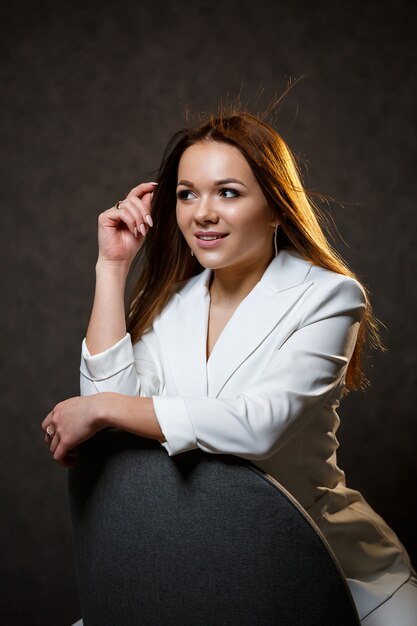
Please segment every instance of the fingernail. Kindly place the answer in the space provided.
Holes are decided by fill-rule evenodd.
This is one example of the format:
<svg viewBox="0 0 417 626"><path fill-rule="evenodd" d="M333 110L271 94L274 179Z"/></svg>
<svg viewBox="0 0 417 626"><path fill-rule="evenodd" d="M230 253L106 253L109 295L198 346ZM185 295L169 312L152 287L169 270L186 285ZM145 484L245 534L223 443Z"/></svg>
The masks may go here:
<svg viewBox="0 0 417 626"><path fill-rule="evenodd" d="M150 215L149 214L145 216L147 217L145 218L150 227L154 226L153 225L153 221Z"/></svg>
<svg viewBox="0 0 417 626"><path fill-rule="evenodd" d="M133 231L135 238L137 238L138 234L137 229L135 226Z"/></svg>
<svg viewBox="0 0 417 626"><path fill-rule="evenodd" d="M146 234L146 230L144 224L141 224L139 227L139 229L143 236L147 235Z"/></svg>
<svg viewBox="0 0 417 626"><path fill-rule="evenodd" d="M158 185L158 183L156 182L151 182L152 185Z"/></svg>

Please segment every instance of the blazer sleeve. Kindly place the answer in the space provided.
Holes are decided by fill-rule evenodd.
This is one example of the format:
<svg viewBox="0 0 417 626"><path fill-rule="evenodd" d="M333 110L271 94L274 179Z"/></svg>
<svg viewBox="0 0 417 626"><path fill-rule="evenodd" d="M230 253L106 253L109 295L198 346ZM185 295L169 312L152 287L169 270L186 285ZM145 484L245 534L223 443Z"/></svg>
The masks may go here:
<svg viewBox="0 0 417 626"><path fill-rule="evenodd" d="M348 277L334 276L314 285L304 303L297 328L275 352L262 372L254 372L252 385L234 397L194 397L174 398L157 396L153 398L157 417L166 440L163 445L171 456L196 447L210 453L229 453L253 460L267 458L275 453L288 437L314 416L332 395L340 397L347 367L356 343L359 326L365 311L365 295L358 282Z"/></svg>
<svg viewBox="0 0 417 626"><path fill-rule="evenodd" d="M130 334L126 334L124 338L108 349L95 355L89 353L85 338L82 343L80 370L80 395L89 395L101 392L110 391L126 395L136 396L150 396L164 393L164 381L162 369L159 364L159 360L157 356L156 341L153 331L146 332L139 342L133 347Z"/></svg>

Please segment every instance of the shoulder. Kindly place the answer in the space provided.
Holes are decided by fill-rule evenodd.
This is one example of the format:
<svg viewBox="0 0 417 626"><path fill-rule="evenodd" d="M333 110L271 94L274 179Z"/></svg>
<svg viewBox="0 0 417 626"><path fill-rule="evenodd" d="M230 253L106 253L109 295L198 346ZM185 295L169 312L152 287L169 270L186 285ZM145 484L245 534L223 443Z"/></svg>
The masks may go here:
<svg viewBox="0 0 417 626"><path fill-rule="evenodd" d="M365 303L366 299L365 292L360 282L353 278L313 264L294 249L282 249L268 267L262 279L263 284L272 291L278 292L302 285L308 286L309 297L323 297L327 294L339 294L349 296L354 294Z"/></svg>
<svg viewBox="0 0 417 626"><path fill-rule="evenodd" d="M317 287L333 289L348 290L361 294L365 300L365 292L363 287L359 281L353 277L338 273L316 265L311 265L311 269L308 277Z"/></svg>
<svg viewBox="0 0 417 626"><path fill-rule="evenodd" d="M340 297L353 298L364 303L366 302L366 296L364 288L358 280L350 276L341 274L312 264L309 278L313 283L316 290L322 294L328 293L333 295L340 294Z"/></svg>
<svg viewBox="0 0 417 626"><path fill-rule="evenodd" d="M365 291L359 281L354 278L313 264L302 256L298 251L291 249L282 249L271 263L262 280L266 287L279 295L287 290L300 289L302 294L298 302L297 310L301 313L303 322L336 315L349 314L356 319L361 319L365 311L367 300Z"/></svg>
<svg viewBox="0 0 417 626"><path fill-rule="evenodd" d="M352 277L341 274L312 264L308 279L312 283L308 293L306 304L308 303L305 314L305 322L308 317L310 322L327 317L347 315L360 322L366 310L367 300L365 290L359 281Z"/></svg>

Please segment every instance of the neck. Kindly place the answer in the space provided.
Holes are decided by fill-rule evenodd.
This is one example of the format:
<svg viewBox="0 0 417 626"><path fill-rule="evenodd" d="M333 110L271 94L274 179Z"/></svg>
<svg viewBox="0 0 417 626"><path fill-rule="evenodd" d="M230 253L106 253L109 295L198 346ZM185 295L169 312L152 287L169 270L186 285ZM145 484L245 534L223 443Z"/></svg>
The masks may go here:
<svg viewBox="0 0 417 626"><path fill-rule="evenodd" d="M237 303L243 300L260 280L272 259L268 258L263 263L259 263L259 261L255 264L239 268L223 268L214 270L211 281L210 288L211 299L213 304L220 304L218 303L230 304Z"/></svg>

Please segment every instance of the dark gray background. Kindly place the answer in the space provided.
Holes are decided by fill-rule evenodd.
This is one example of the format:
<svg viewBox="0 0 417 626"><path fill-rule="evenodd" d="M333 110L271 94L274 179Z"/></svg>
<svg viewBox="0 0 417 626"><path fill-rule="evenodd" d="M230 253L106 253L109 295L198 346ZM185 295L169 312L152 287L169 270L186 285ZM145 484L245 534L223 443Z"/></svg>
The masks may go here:
<svg viewBox="0 0 417 626"><path fill-rule="evenodd" d="M1 461L1 622L15 625L66 626L79 615L66 496L66 473L52 462L42 440L40 422L57 401L78 394L79 352L91 305L96 249L96 217L140 181L151 179L168 137L183 124L187 107L194 113L215 109L220 98L234 97L241 89L244 102L264 90L261 108L291 80L306 75L287 97L276 118L277 127L303 162L307 185L335 197L343 206L332 204L331 213L340 235L335 245L372 292L375 312L387 327L382 336L390 351L374 355L369 392L352 394L341 405L340 460L351 486L359 489L394 528L416 561L416 517L411 510L416 490L415 438L416 332L415 146L416 142L416 10L412 2L393 0L386 2L249 2L240 0L171 2L155 1L47 2L17 2L1 9L2 113L0 120L2 157L1 184L2 289Z"/></svg>

